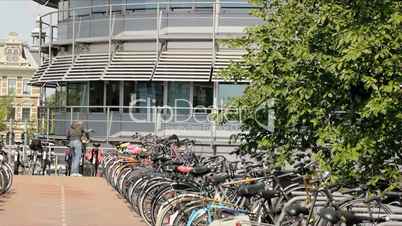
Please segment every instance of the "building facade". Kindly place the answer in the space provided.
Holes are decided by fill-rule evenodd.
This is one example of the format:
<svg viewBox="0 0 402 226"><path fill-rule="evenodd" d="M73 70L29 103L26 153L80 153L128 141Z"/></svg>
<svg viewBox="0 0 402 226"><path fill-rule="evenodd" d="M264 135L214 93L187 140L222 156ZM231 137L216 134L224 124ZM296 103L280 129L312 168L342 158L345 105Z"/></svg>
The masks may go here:
<svg viewBox="0 0 402 226"><path fill-rule="evenodd" d="M11 32L5 40L0 40L0 93L1 97L10 97L12 100L11 108L7 117L8 131L3 131L2 136L10 138L5 140L8 141L14 136L15 140L20 141L22 133L31 127L36 127L37 117L37 108L39 104L40 89L36 87L32 87L29 83L38 66L34 55L28 47L21 41L16 33Z"/></svg>
<svg viewBox="0 0 402 226"><path fill-rule="evenodd" d="M162 130L166 133L176 133L182 131L195 137L210 133L212 125L208 119L213 110L224 106L231 97L241 95L248 82L241 81L227 81L219 76L219 72L233 62L240 62L244 51L240 49L229 48L224 41L244 35L245 27L256 25L262 21L250 15L250 10L254 7L245 0L228 1L224 0L208 1L184 0L157 1L139 0L33 0L42 4L55 8L55 12L44 15L38 19L38 27L41 34L46 33L48 36L45 41L39 41L42 63L32 81L33 85L56 89L57 106L48 117L55 121L55 133L61 135L72 119L80 119L88 122L88 127L94 128L98 135L117 136L132 132L153 132Z"/></svg>

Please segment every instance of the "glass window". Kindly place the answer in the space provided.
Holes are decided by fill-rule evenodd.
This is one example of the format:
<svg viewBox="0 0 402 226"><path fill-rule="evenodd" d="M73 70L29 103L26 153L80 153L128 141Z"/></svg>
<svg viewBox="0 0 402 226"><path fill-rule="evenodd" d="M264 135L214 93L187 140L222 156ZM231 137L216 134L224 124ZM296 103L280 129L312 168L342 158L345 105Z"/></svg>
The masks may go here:
<svg viewBox="0 0 402 226"><path fill-rule="evenodd" d="M88 104L88 87L87 83L68 83L67 88L67 105L70 106L87 106Z"/></svg>
<svg viewBox="0 0 402 226"><path fill-rule="evenodd" d="M168 105L172 107L179 108L190 108L191 106L190 93L191 83L185 82L169 82L168 85ZM190 112L186 109L178 109L176 112L180 114L184 114Z"/></svg>
<svg viewBox="0 0 402 226"><path fill-rule="evenodd" d="M124 95L123 100L124 98L123 105L126 106L132 106L133 103L134 105L136 98L136 83L133 81L127 81L125 82L124 83ZM130 109L126 108L124 110L125 112L129 112L127 111Z"/></svg>
<svg viewBox="0 0 402 226"><path fill-rule="evenodd" d="M249 8L253 6L246 0L235 1L231 0L220 0L222 9L223 8Z"/></svg>
<svg viewBox="0 0 402 226"><path fill-rule="evenodd" d="M193 96L193 107L197 107L210 108L213 106L213 84L211 83L194 83Z"/></svg>
<svg viewBox="0 0 402 226"><path fill-rule="evenodd" d="M215 4L210 0L193 0L194 4L196 8L211 8L211 9L213 8L213 4Z"/></svg>
<svg viewBox="0 0 402 226"><path fill-rule="evenodd" d="M69 1L67 0L63 1L60 1L59 4L58 11L59 9L59 14L58 14L60 22L61 21L67 19L69 16Z"/></svg>
<svg viewBox="0 0 402 226"><path fill-rule="evenodd" d="M31 86L27 83L29 83L29 80L23 80L23 95L31 95Z"/></svg>
<svg viewBox="0 0 402 226"><path fill-rule="evenodd" d="M8 82L8 95L10 95L11 96L16 94L16 79L9 79Z"/></svg>
<svg viewBox="0 0 402 226"><path fill-rule="evenodd" d="M108 0L93 0L92 5L93 5L92 12L93 13L97 14L101 13L105 13L110 10L109 9L107 6L108 4Z"/></svg>
<svg viewBox="0 0 402 226"><path fill-rule="evenodd" d="M247 86L246 84L219 84L218 104L218 106L224 107L232 98L237 97L243 95L244 91Z"/></svg>
<svg viewBox="0 0 402 226"><path fill-rule="evenodd" d="M103 106L104 104L104 82L100 81L93 81L95 82L90 82L89 95L89 105L92 106ZM93 112L102 112L103 110L103 108L90 108L90 111Z"/></svg>
<svg viewBox="0 0 402 226"><path fill-rule="evenodd" d="M29 122L31 118L30 116L31 112L31 109L29 108L23 108L22 111L22 121L25 122L25 121Z"/></svg>
<svg viewBox="0 0 402 226"><path fill-rule="evenodd" d="M58 107L62 107L66 106L67 89L67 87L65 86L59 86L57 87L56 88L56 102Z"/></svg>
<svg viewBox="0 0 402 226"><path fill-rule="evenodd" d="M120 106L120 82L118 81L108 81L110 82L106 83L106 105L109 106ZM111 108L112 111L117 111L120 109L118 108Z"/></svg>
<svg viewBox="0 0 402 226"><path fill-rule="evenodd" d="M136 111L138 112L145 112L147 111L146 106L163 106L163 83L161 82L137 82L136 97L136 106L145 107Z"/></svg>
<svg viewBox="0 0 402 226"><path fill-rule="evenodd" d="M169 5L171 9L192 9L194 5L191 0L190 1L188 0L169 0Z"/></svg>
<svg viewBox="0 0 402 226"><path fill-rule="evenodd" d="M15 107L11 107L8 112L7 118L9 122L10 121L12 120L15 121L16 110Z"/></svg>
<svg viewBox="0 0 402 226"><path fill-rule="evenodd" d="M122 7L125 1L126 0L109 0L112 2L110 2L112 5L112 11L115 13L120 13L122 12L122 8L124 7Z"/></svg>
<svg viewBox="0 0 402 226"><path fill-rule="evenodd" d="M157 4L155 0L126 0L126 9L129 10L138 10L149 9L153 9L157 8Z"/></svg>
<svg viewBox="0 0 402 226"><path fill-rule="evenodd" d="M68 83L67 90L67 105L70 106L78 106L80 103L80 98L81 100L80 93L80 84L78 83Z"/></svg>
<svg viewBox="0 0 402 226"><path fill-rule="evenodd" d="M77 16L89 16L90 14L91 7L92 3L92 0L70 0L70 5L72 9L74 9L76 17ZM78 8L80 9L75 9Z"/></svg>

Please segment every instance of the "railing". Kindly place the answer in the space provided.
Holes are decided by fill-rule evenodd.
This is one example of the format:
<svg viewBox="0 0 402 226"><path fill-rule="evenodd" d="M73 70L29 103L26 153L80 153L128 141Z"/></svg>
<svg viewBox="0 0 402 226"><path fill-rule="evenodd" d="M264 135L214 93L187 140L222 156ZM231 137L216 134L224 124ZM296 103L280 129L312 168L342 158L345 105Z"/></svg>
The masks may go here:
<svg viewBox="0 0 402 226"><path fill-rule="evenodd" d="M226 2L222 3L216 2L166 2L158 1L154 3L143 3L103 5L87 7L81 7L70 9L51 12L40 17L40 32L48 34L48 38L44 43L40 40L40 47L47 46L50 54L53 45L57 43L63 43L72 44L73 47L72 52L73 57L78 46L76 42L92 39L97 41L101 40L109 42L109 54L111 57L113 40L126 39L142 39L155 40L155 49L159 51L160 40L171 35L183 34L187 34L189 38L208 38L213 40L210 47L214 51L216 42L215 37L227 34L243 34L244 27L255 25L261 22L261 20L248 14L252 6L242 1Z"/></svg>
<svg viewBox="0 0 402 226"><path fill-rule="evenodd" d="M52 108L48 108L44 107L39 109L38 123L38 127L41 134L60 136L64 137L66 133L66 129L70 127L71 123L76 120L82 121L85 128L93 129L95 132L92 136L97 139L103 140L107 142L111 140L123 140L136 133L145 134L151 133L160 136L166 136L174 134L183 137L197 140L201 143L205 143L213 145L217 143L225 144L229 143L230 137L235 134L240 132L240 122L237 120L230 120L229 115L238 114L240 119L241 114L240 110L234 109L203 108L169 107L138 107L108 106L70 106L72 107ZM215 120L218 114L220 120Z"/></svg>

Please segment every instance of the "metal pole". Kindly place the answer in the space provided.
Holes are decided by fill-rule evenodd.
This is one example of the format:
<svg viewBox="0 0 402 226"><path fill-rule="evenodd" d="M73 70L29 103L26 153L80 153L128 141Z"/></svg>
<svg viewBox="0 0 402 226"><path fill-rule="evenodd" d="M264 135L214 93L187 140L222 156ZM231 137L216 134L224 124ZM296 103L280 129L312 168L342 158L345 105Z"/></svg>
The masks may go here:
<svg viewBox="0 0 402 226"><path fill-rule="evenodd" d="M47 140L49 140L49 136L50 124L50 109L48 106L47 111L47 126L46 130L48 130L46 132L47 136Z"/></svg>
<svg viewBox="0 0 402 226"><path fill-rule="evenodd" d="M158 61L159 51L160 48L159 47L160 43L159 38L160 34L161 18L160 3L158 0L157 5L157 20L156 27L157 25L156 30L156 50L155 57L156 62Z"/></svg>
<svg viewBox="0 0 402 226"><path fill-rule="evenodd" d="M42 17L40 17L39 20L39 56L41 63L42 64L43 64L42 51L41 52L42 48ZM49 63L50 65L50 62Z"/></svg>
<svg viewBox="0 0 402 226"><path fill-rule="evenodd" d="M58 176L58 155L55 155L55 175Z"/></svg>
<svg viewBox="0 0 402 226"><path fill-rule="evenodd" d="M72 62L74 62L75 56L75 39L76 33L75 35L76 31L75 31L76 29L75 23L76 23L75 19L76 21L75 16L75 12L76 11L72 10L73 24L72 42Z"/></svg>
<svg viewBox="0 0 402 226"><path fill-rule="evenodd" d="M107 116L106 131L106 143L109 143L109 134L110 130L109 128L111 127L111 123L110 120L111 122L110 113L110 107L107 107L107 113L106 118Z"/></svg>
<svg viewBox="0 0 402 226"><path fill-rule="evenodd" d="M113 30L112 25L112 3L110 3L109 8L109 51L108 49L109 53L109 62L111 62L112 48L112 39L113 33L112 28Z"/></svg>
<svg viewBox="0 0 402 226"><path fill-rule="evenodd" d="M74 108L72 107L71 106L70 113L70 126L72 124L73 118L73 112Z"/></svg>
<svg viewBox="0 0 402 226"><path fill-rule="evenodd" d="M217 7L218 7L216 2L214 2L213 5L213 20L212 39L212 66L214 66L216 55L216 31L217 17L216 19L217 11Z"/></svg>
<svg viewBox="0 0 402 226"><path fill-rule="evenodd" d="M158 133L158 115L157 110L159 109L155 106L151 109L153 109L153 120L152 120L154 123L154 134L157 135Z"/></svg>
<svg viewBox="0 0 402 226"><path fill-rule="evenodd" d="M23 160L25 163L26 157L26 153L27 137L27 121L25 118L24 123L24 139L22 140L23 146Z"/></svg>
<svg viewBox="0 0 402 226"><path fill-rule="evenodd" d="M49 62L51 62L52 58L52 51L53 35L53 24L52 26L53 22L53 16L54 15L50 14L50 22L49 20L50 25L49 38L49 51L48 49L49 53L48 54Z"/></svg>

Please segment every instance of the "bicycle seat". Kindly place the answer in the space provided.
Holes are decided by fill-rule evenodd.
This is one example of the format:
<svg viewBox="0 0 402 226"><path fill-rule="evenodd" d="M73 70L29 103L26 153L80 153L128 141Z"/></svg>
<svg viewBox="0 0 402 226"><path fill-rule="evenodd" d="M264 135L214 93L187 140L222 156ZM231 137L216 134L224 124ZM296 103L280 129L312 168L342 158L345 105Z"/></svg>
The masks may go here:
<svg viewBox="0 0 402 226"><path fill-rule="evenodd" d="M180 166L176 167L176 172L183 174L187 174L191 172L193 168L188 166Z"/></svg>
<svg viewBox="0 0 402 226"><path fill-rule="evenodd" d="M322 208L318 213L319 216L329 222L333 224L337 224L341 219L341 214L339 212L332 208Z"/></svg>
<svg viewBox="0 0 402 226"><path fill-rule="evenodd" d="M245 197L250 197L255 196L264 191L265 187L265 184L263 183L257 183L255 184L245 185L241 186L239 190L238 191L239 195Z"/></svg>
<svg viewBox="0 0 402 226"><path fill-rule="evenodd" d="M295 217L301 215L299 214L308 215L309 213L309 212L308 208L295 204L297 205L293 205L289 207L286 211L286 213L290 216L291 216Z"/></svg>
<svg viewBox="0 0 402 226"><path fill-rule="evenodd" d="M201 167L194 167L192 171L191 172L192 175L196 177L200 177L204 176L210 172L211 172L211 169L207 167L203 167L205 166Z"/></svg>
<svg viewBox="0 0 402 226"><path fill-rule="evenodd" d="M229 177L229 176L225 174L220 174L222 175L214 175L207 178L207 181L214 185L217 185L225 182Z"/></svg>
<svg viewBox="0 0 402 226"><path fill-rule="evenodd" d="M98 148L102 145L99 143L93 143L93 147Z"/></svg>

